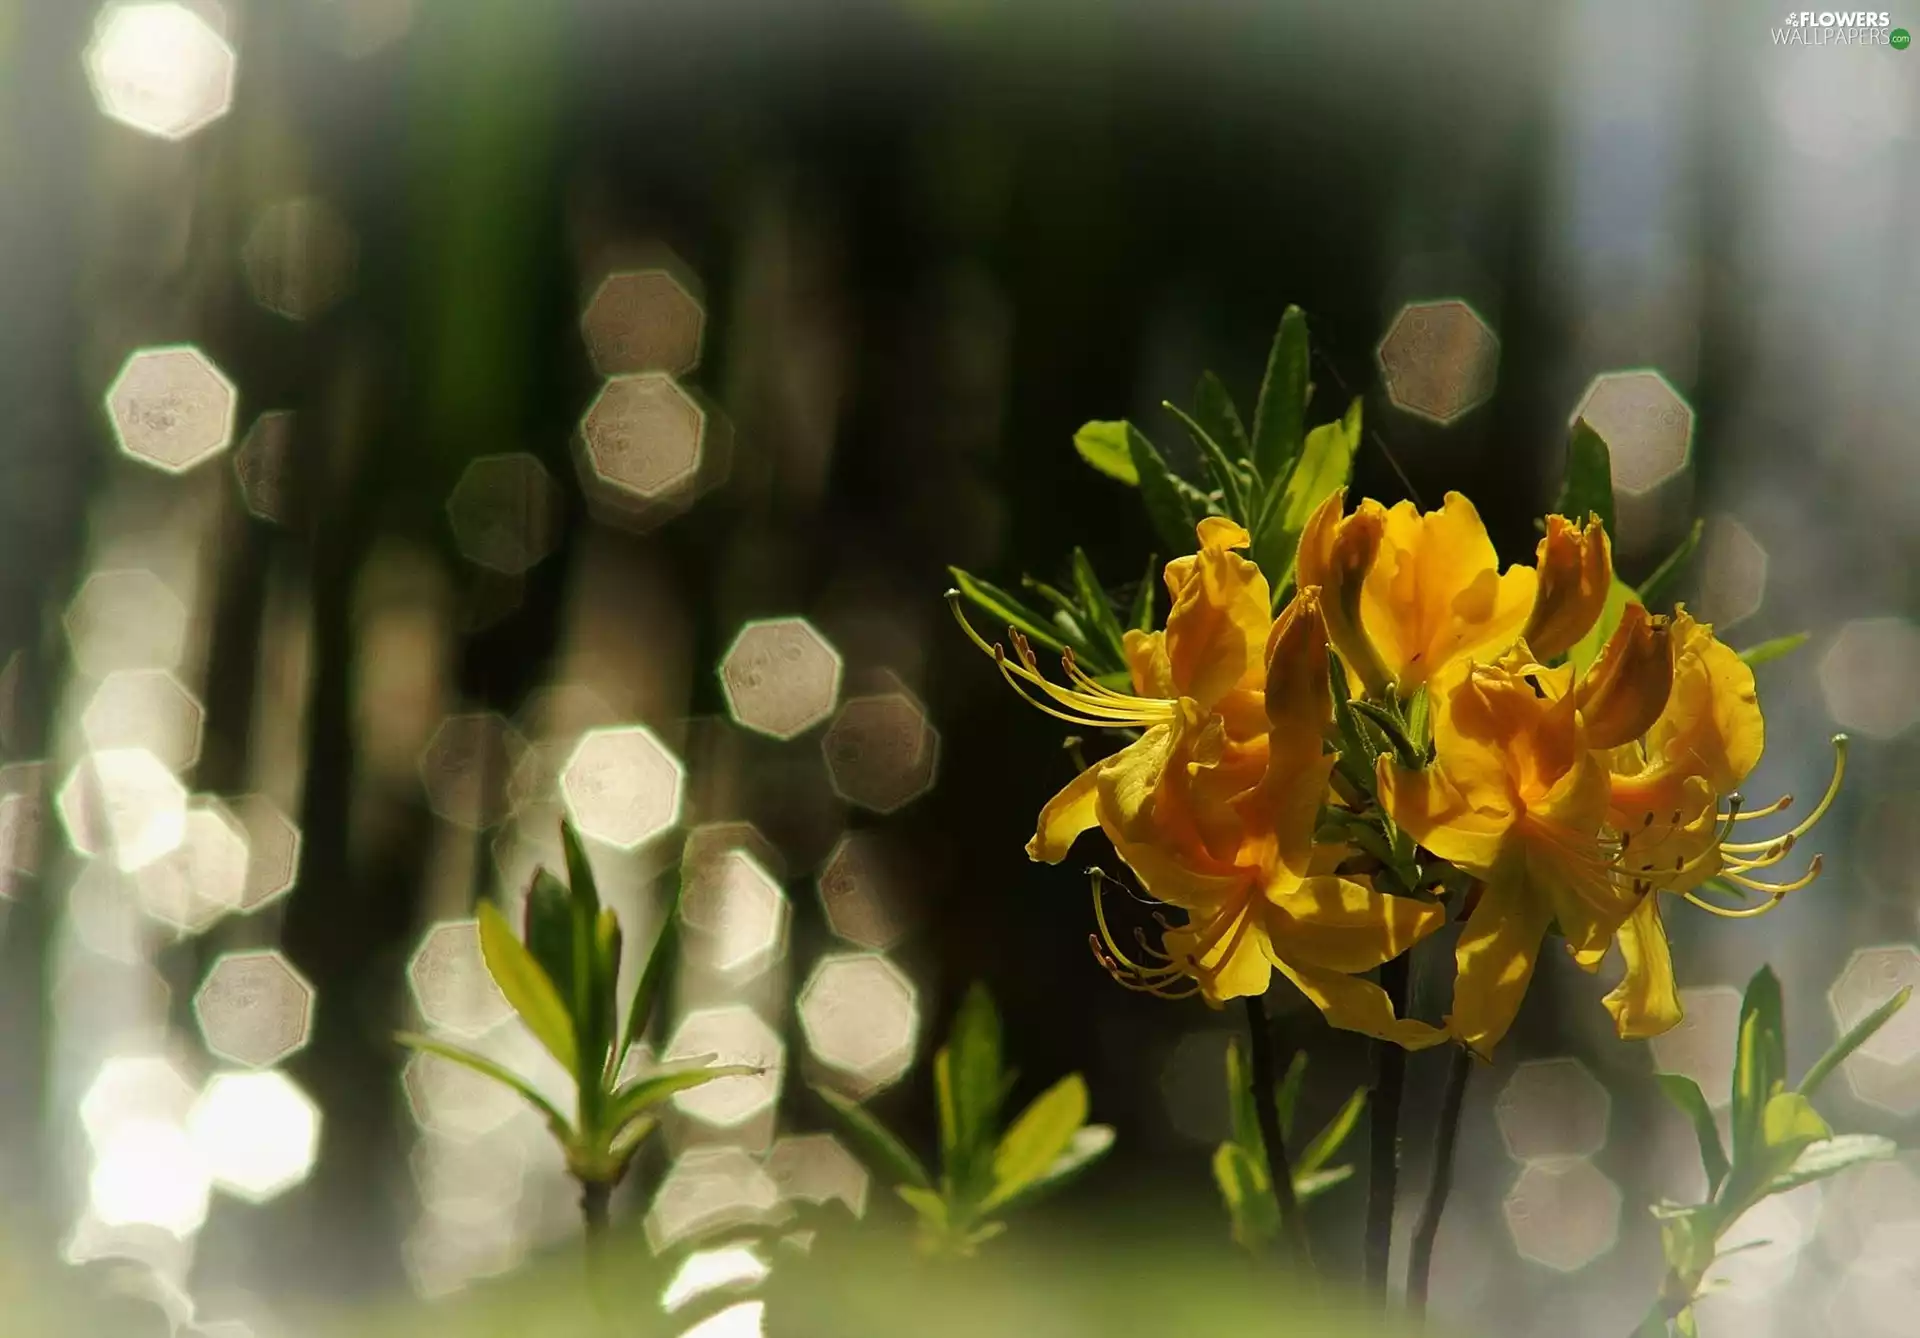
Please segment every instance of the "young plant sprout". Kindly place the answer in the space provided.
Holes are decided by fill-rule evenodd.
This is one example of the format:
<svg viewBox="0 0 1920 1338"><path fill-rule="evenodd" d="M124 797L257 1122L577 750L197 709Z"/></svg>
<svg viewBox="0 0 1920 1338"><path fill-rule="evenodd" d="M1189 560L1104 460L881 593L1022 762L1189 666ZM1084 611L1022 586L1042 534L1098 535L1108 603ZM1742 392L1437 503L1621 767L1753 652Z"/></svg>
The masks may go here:
<svg viewBox="0 0 1920 1338"><path fill-rule="evenodd" d="M570 1119L528 1080L485 1057L427 1035L400 1032L399 1043L462 1065L514 1090L543 1116L564 1154L568 1171L580 1183L582 1211L590 1235L606 1229L612 1190L624 1179L640 1146L657 1125L656 1108L676 1094L721 1078L759 1072L751 1066L716 1064L712 1055L677 1062L638 1076L624 1077L630 1055L647 1030L676 948L681 882L677 874L663 924L622 1021L615 993L624 937L613 910L601 906L592 870L578 832L564 820L561 829L568 879L565 883L544 868L536 870L527 896L522 935L517 937L501 912L489 901L478 908L478 934L488 972L533 1036L573 1079L578 1096Z"/></svg>

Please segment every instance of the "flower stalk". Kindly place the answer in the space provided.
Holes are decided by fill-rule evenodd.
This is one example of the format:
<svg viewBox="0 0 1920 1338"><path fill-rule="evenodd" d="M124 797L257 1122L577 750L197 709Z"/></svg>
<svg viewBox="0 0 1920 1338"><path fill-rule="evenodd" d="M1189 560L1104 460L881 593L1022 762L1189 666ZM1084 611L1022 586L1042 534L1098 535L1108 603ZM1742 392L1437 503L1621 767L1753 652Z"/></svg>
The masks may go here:
<svg viewBox="0 0 1920 1338"><path fill-rule="evenodd" d="M1414 1230L1409 1255L1406 1294L1408 1312L1417 1319L1425 1315L1429 1291L1432 1261L1440 1223L1452 1186L1459 1127L1474 1060L1470 1051L1463 1046L1453 1048L1435 1138L1428 1192Z"/></svg>
<svg viewBox="0 0 1920 1338"><path fill-rule="evenodd" d="M1366 1291L1378 1304L1385 1305L1399 1164L1399 1126L1404 1097L1407 1050L1401 1045L1375 1041L1376 1079L1371 1102L1369 1176L1365 1226L1363 1275ZM1398 1016L1406 1017L1410 987L1409 956L1404 954L1380 967L1380 982Z"/></svg>

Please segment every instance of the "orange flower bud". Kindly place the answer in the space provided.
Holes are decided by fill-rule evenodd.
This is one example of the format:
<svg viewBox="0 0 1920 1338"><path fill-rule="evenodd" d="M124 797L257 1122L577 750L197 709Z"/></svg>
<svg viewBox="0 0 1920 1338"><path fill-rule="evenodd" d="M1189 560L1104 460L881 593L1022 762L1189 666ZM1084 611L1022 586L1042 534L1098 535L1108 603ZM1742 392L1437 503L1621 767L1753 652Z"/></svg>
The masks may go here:
<svg viewBox="0 0 1920 1338"><path fill-rule="evenodd" d="M1316 587L1321 591L1320 611L1328 638L1371 696L1383 693L1391 678L1361 621L1361 593L1377 555L1386 524L1386 510L1368 498L1350 515L1344 515L1344 489L1329 495L1309 519L1301 537L1295 571L1296 585L1302 589Z"/></svg>
<svg viewBox="0 0 1920 1338"><path fill-rule="evenodd" d="M1610 545L1603 526L1597 517L1589 517L1584 529L1563 516L1547 516L1547 531L1537 548L1538 583L1533 606L1523 637L1536 655L1546 660L1565 653L1588 633L1602 612L1612 580Z"/></svg>
<svg viewBox="0 0 1920 1338"><path fill-rule="evenodd" d="M1673 681L1673 661L1669 619L1650 615L1638 604L1627 604L1622 621L1576 689L1576 701L1586 727L1588 746L1598 749L1613 749L1644 736L1666 708Z"/></svg>

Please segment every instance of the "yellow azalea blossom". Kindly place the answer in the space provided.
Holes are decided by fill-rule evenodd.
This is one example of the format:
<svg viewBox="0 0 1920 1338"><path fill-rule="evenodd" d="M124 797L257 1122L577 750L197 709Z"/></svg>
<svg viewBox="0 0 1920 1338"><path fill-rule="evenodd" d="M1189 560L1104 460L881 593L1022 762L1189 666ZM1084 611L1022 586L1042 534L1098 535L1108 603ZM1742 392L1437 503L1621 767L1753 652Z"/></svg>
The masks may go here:
<svg viewBox="0 0 1920 1338"><path fill-rule="evenodd" d="M1784 883L1768 883L1751 875L1782 860L1830 807L1844 775L1845 738L1836 738L1836 768L1825 795L1807 819L1779 837L1757 841L1729 839L1739 822L1783 811L1791 801L1785 798L1754 812L1740 812L1735 792L1761 758L1765 729L1750 667L1681 608L1671 622L1671 691L1641 740L1618 747L1607 755L1611 773L1608 824L1617 834L1617 862L1640 900L1618 937L1626 969L1622 981L1604 1000L1623 1038L1654 1036L1677 1024L1682 1015L1658 894L1665 891L1721 916L1741 918L1764 913L1818 876L1822 860L1816 855L1803 876ZM1698 890L1710 877L1765 898L1755 905L1726 908L1701 896Z"/></svg>
<svg viewBox="0 0 1920 1338"><path fill-rule="evenodd" d="M1321 585L1333 643L1369 693L1377 697L1390 682L1404 699L1443 674L1449 666L1473 659L1491 659L1515 644L1532 616L1540 583L1534 570L1516 565L1501 574L1495 549L1473 504L1460 493L1447 493L1441 509L1423 514L1409 501L1386 508L1367 500L1350 516L1343 516L1344 492L1335 492L1310 517L1301 541L1296 573L1300 586Z"/></svg>
<svg viewBox="0 0 1920 1338"><path fill-rule="evenodd" d="M1602 834L1609 798L1608 770L1589 745L1569 667L1543 668L1523 642L1491 664L1459 662L1432 688L1434 763L1421 771L1404 768L1383 756L1377 778L1381 804L1394 821L1430 852L1472 874L1483 884L1457 944L1454 1000L1448 1026L1454 1036L1483 1056L1489 1055L1517 1014L1548 928L1557 923L1578 963L1594 971L1616 931L1636 904L1631 888L1617 876Z"/></svg>
<svg viewBox="0 0 1920 1338"><path fill-rule="evenodd" d="M1613 579L1610 545L1605 529L1597 516L1590 516L1584 528L1560 515L1546 517L1546 533L1536 549L1537 591L1522 637L1537 656L1547 660L1564 654L1591 630L1602 612Z"/></svg>

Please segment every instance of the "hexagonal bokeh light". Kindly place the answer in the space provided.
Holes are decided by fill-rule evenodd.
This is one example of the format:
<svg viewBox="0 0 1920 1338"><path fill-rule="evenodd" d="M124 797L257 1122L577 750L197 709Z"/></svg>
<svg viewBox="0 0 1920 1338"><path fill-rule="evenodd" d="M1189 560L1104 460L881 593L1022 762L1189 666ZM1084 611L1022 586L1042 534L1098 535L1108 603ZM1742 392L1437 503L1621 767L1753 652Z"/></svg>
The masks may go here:
<svg viewBox="0 0 1920 1338"><path fill-rule="evenodd" d="M867 1170L834 1135L821 1133L783 1136L776 1141L763 1163L785 1197L819 1205L838 1199L854 1217L863 1217L871 1181Z"/></svg>
<svg viewBox="0 0 1920 1338"><path fill-rule="evenodd" d="M1576 1058L1527 1061L1517 1067L1495 1100L1495 1117L1509 1155L1522 1162L1593 1155L1605 1145L1610 1104L1608 1092Z"/></svg>
<svg viewBox="0 0 1920 1338"><path fill-rule="evenodd" d="M83 59L95 99L102 113L137 130L163 139L180 140L220 118L232 105L236 54L222 36L187 5L178 3L119 3L109 5L99 16Z"/></svg>
<svg viewBox="0 0 1920 1338"><path fill-rule="evenodd" d="M297 881L301 848L300 831L272 799L258 793L238 797L228 804L228 810L246 835L249 853L247 879L240 910L251 912L291 890Z"/></svg>
<svg viewBox="0 0 1920 1338"><path fill-rule="evenodd" d="M1500 350L1498 339L1483 319L1466 303L1457 299L1410 303L1398 312L1377 351L1388 398L1399 409L1441 424L1451 424L1490 398L1496 385Z"/></svg>
<svg viewBox="0 0 1920 1338"><path fill-rule="evenodd" d="M1733 1060L1741 1001L1741 992L1730 985L1685 988L1679 992L1684 1015L1679 1024L1648 1042L1657 1070L1692 1077L1714 1109L1722 1108L1730 1102Z"/></svg>
<svg viewBox="0 0 1920 1338"><path fill-rule="evenodd" d="M198 1095L194 1087L171 1060L159 1055L125 1055L112 1057L103 1062L79 1103L79 1119L90 1144L97 1149L105 1145L122 1124L142 1120L184 1124Z"/></svg>
<svg viewBox="0 0 1920 1338"><path fill-rule="evenodd" d="M751 1007L744 1004L730 1004L690 1011L675 1031L661 1058L668 1061L714 1054L720 1063L749 1065L764 1069L762 1073L721 1078L673 1096L674 1105L684 1114L717 1128L736 1128L773 1107L778 1098L786 1051L780 1038Z"/></svg>
<svg viewBox="0 0 1920 1338"><path fill-rule="evenodd" d="M251 861L245 832L218 799L196 799L187 811L183 835L175 848L133 874L134 893L143 910L153 918L189 935L204 932L223 916L242 909Z"/></svg>
<svg viewBox="0 0 1920 1338"><path fill-rule="evenodd" d="M339 301L351 285L357 256L357 243L350 227L326 201L308 196L275 201L260 211L241 249L241 261L252 295L263 307L291 320L309 320L323 313Z"/></svg>
<svg viewBox="0 0 1920 1338"><path fill-rule="evenodd" d="M120 669L176 667L183 657L188 621L186 606L155 574L143 569L99 570L87 577L62 618L77 666L87 675L98 678Z"/></svg>
<svg viewBox="0 0 1920 1338"><path fill-rule="evenodd" d="M1920 628L1902 617L1851 620L1844 625L1819 662L1818 677L1831 717L1842 726L1879 739L1893 738L1910 728L1920 716L1920 679L1911 670L1920 659Z"/></svg>
<svg viewBox="0 0 1920 1338"><path fill-rule="evenodd" d="M89 1199L92 1212L106 1226L153 1226L182 1238L194 1234L205 1221L211 1184L211 1174L187 1132L178 1123L150 1118L124 1120L95 1148L95 1160L89 1182Z"/></svg>
<svg viewBox="0 0 1920 1338"><path fill-rule="evenodd" d="M660 1304L663 1311L671 1314L695 1299L723 1289L738 1289L752 1287L765 1280L771 1270L749 1244L690 1252L663 1291Z"/></svg>
<svg viewBox="0 0 1920 1338"><path fill-rule="evenodd" d="M1765 549L1745 526L1729 515L1713 517L1705 527L1698 563L1698 586L1691 610L1696 617L1721 629L1729 628L1759 611L1764 598L1769 560Z"/></svg>
<svg viewBox="0 0 1920 1338"><path fill-rule="evenodd" d="M644 372L610 378L584 414L581 429L588 465L599 480L643 502L665 500L693 483L699 471L708 416L701 405L664 372Z"/></svg>
<svg viewBox="0 0 1920 1338"><path fill-rule="evenodd" d="M433 1029L467 1037L482 1035L507 1020L513 1011L485 965L474 919L440 921L427 930L407 967L407 979L422 1019Z"/></svg>
<svg viewBox="0 0 1920 1338"><path fill-rule="evenodd" d="M441 723L422 752L419 769L431 809L443 819L473 831L496 825L510 815L509 786L527 748L524 738L497 712L450 716Z"/></svg>
<svg viewBox="0 0 1920 1338"><path fill-rule="evenodd" d="M932 788L938 766L939 736L916 701L902 691L848 699L821 740L834 792L849 802L880 813L894 812Z"/></svg>
<svg viewBox="0 0 1920 1338"><path fill-rule="evenodd" d="M132 354L106 392L105 403L117 443L124 454L168 473L183 473L224 450L232 443L238 394L232 382L195 347L180 345L143 349Z"/></svg>
<svg viewBox="0 0 1920 1338"><path fill-rule="evenodd" d="M516 1115L522 1107L521 1099L512 1090L458 1063L419 1051L408 1058L402 1070L402 1084L413 1115L423 1128L456 1141L468 1142L490 1134Z"/></svg>
<svg viewBox="0 0 1920 1338"><path fill-rule="evenodd" d="M188 1118L188 1131L210 1173L214 1185L250 1202L265 1202L304 1180L312 1168L317 1151L321 1114L313 1100L284 1074L277 1071L220 1073L211 1078Z"/></svg>
<svg viewBox="0 0 1920 1338"><path fill-rule="evenodd" d="M1845 1032L1902 988L1920 987L1920 950L1909 943L1865 948L1855 952L1837 976L1829 992L1829 1003L1837 1030ZM1920 1060L1920 1017L1904 1008L1858 1049L1842 1068L1861 1100L1893 1109L1884 1068L1912 1071Z"/></svg>
<svg viewBox="0 0 1920 1338"><path fill-rule="evenodd" d="M469 462L449 496L446 507L455 542L463 556L478 566L507 575L522 575L550 554L558 542L560 527L560 493L542 462L527 452L480 456Z"/></svg>
<svg viewBox="0 0 1920 1338"><path fill-rule="evenodd" d="M620 849L633 849L675 825L679 821L685 778L684 767L649 728L637 725L593 729L583 736L560 773L560 790L567 811L581 834Z"/></svg>
<svg viewBox="0 0 1920 1338"><path fill-rule="evenodd" d="M769 872L745 849L728 849L702 861L687 879L680 910L683 920L700 933L708 962L718 971L743 976L763 968L778 956L785 943L790 907L785 892Z"/></svg>
<svg viewBox="0 0 1920 1338"><path fill-rule="evenodd" d="M650 1249L656 1254L697 1237L732 1228L777 1223L787 1214L778 1188L769 1173L745 1150L728 1144L691 1147L676 1160L661 1181L645 1219L645 1230ZM745 1079L724 1079L710 1084L709 1088Z"/></svg>
<svg viewBox="0 0 1920 1338"><path fill-rule="evenodd" d="M1603 373L1591 381L1569 423L1585 420L1609 447L1616 491L1631 495L1646 493L1684 470L1689 462L1694 422L1693 410L1673 386L1657 370L1641 369Z"/></svg>
<svg viewBox="0 0 1920 1338"><path fill-rule="evenodd" d="M1502 1206L1515 1248L1525 1258L1560 1272L1574 1272L1610 1251L1617 1241L1622 1200L1618 1188L1588 1160L1531 1163L1524 1168L1506 1197Z"/></svg>
<svg viewBox="0 0 1920 1338"><path fill-rule="evenodd" d="M595 368L602 377L654 371L682 377L699 365L705 313L698 299L670 272L661 268L613 273L600 283L582 315L582 331Z"/></svg>
<svg viewBox="0 0 1920 1338"><path fill-rule="evenodd" d="M225 954L214 965L193 998L193 1009L207 1048L216 1055L258 1069L275 1064L305 1046L309 1036L314 991L277 950L257 950Z"/></svg>
<svg viewBox="0 0 1920 1338"><path fill-rule="evenodd" d="M872 950L886 950L899 941L909 929L902 881L908 867L907 858L880 833L868 829L845 832L831 851L817 879L818 895L830 928L838 937Z"/></svg>
<svg viewBox="0 0 1920 1338"><path fill-rule="evenodd" d="M827 956L818 963L798 996L797 1013L810 1049L822 1063L849 1074L869 1089L896 1081L911 1065L919 1019L916 992L911 982L889 961L872 953Z"/></svg>
<svg viewBox="0 0 1920 1338"><path fill-rule="evenodd" d="M293 516L296 480L293 475L293 457L297 416L293 411L277 410L260 413L233 454L232 464L245 507L257 518L285 525Z"/></svg>
<svg viewBox="0 0 1920 1338"><path fill-rule="evenodd" d="M732 718L746 728L783 740L792 739L828 718L836 705L842 674L842 659L832 645L803 618L754 620L745 624L724 656L719 670L722 689Z"/></svg>
<svg viewBox="0 0 1920 1338"><path fill-rule="evenodd" d="M147 751L169 770L180 771L192 766L199 756L204 712L200 702L168 671L160 669L117 670L102 679L81 715L81 730L93 749L135 748Z"/></svg>
<svg viewBox="0 0 1920 1338"><path fill-rule="evenodd" d="M187 832L187 794L185 788L161 762L145 749L107 749L91 754L76 766L56 796L56 807L74 849L91 856L110 856L119 869L131 872L145 867L177 848Z"/></svg>

